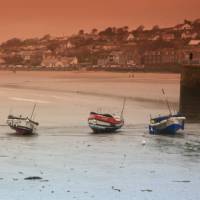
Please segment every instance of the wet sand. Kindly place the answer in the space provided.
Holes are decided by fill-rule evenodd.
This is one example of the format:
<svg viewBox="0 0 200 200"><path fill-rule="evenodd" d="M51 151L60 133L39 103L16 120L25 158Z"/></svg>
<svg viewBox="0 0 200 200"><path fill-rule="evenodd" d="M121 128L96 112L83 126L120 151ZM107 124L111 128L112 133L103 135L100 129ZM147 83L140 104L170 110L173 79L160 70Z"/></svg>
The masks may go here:
<svg viewBox="0 0 200 200"><path fill-rule="evenodd" d="M15 74L11 72L0 72L0 94L1 110L0 121L1 125L5 125L5 121L10 109L13 114L21 112L23 114L30 113L34 103L37 103L35 119L41 123L37 135L30 137L16 136L7 126L1 126L0 133L0 199L7 200L40 199L44 200L59 199L79 199L83 200L94 199L98 200L105 199L150 199L154 200L177 199L200 199L199 189L200 179L199 169L200 165L200 124L186 124L186 130L176 136L153 136L148 134L148 126L149 114L154 115L168 112L160 90L164 87L175 110L178 106L180 76L175 74L162 74L138 73L134 74L134 78L130 78L128 73L80 72L19 72ZM87 118L90 111L95 111L99 108L105 111L111 111L120 112L122 105L123 96L127 98L127 105L125 111L125 117L126 125L119 133L106 135L102 134L94 135L87 125ZM36 180L25 180L25 177L36 176L43 178ZM144 140L147 145L141 145Z"/></svg>

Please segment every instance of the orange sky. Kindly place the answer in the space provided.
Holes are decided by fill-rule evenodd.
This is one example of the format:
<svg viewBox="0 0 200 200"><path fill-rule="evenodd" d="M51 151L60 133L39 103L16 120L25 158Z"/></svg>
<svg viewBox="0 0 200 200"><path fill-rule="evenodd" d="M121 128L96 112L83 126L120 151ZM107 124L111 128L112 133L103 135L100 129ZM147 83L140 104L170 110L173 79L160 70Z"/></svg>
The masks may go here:
<svg viewBox="0 0 200 200"><path fill-rule="evenodd" d="M162 26L170 26L182 22L184 18L191 19L200 18L200 0L132 0L0 0L0 42L13 37L21 37L19 38L39 36L50 32L53 35L68 35L77 31L82 28L82 29L89 30L95 27L101 29L110 26L122 26L127 25L132 28L136 27L141 24L145 25L145 27L150 27L155 24L158 24Z"/></svg>

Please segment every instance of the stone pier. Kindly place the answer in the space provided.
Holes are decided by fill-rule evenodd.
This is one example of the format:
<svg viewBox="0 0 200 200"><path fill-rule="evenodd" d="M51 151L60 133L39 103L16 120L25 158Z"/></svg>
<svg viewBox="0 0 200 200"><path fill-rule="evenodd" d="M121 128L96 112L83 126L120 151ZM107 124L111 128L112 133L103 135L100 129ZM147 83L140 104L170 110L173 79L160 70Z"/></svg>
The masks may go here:
<svg viewBox="0 0 200 200"><path fill-rule="evenodd" d="M200 121L200 65L184 65L182 68L181 76L180 89L180 112L184 114L186 117L188 122L190 122L199 123Z"/></svg>

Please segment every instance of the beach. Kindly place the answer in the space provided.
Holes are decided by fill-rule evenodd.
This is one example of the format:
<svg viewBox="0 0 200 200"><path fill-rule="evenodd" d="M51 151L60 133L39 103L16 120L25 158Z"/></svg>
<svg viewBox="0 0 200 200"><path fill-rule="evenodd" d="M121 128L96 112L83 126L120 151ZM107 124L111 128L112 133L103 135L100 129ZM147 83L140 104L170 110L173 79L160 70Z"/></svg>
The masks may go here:
<svg viewBox="0 0 200 200"><path fill-rule="evenodd" d="M173 110L178 110L179 105L180 75L176 74L142 73L82 72L19 72L1 71L0 76L0 102L1 107L0 122L1 126L0 133L0 199L7 200L39 199L44 200L57 199L61 200L68 199L93 200L109 199L129 200L138 199L158 200L179 199L200 199L199 189L200 179L199 169L200 165L200 124L186 124L186 130L174 136L148 135L148 124L150 117L169 112L163 99L162 88L164 89ZM119 132L112 134L93 134L87 124L87 119L90 112L99 110L112 113L121 113L123 98L127 98L124 113L125 125ZM30 116L34 103L37 107L33 118L40 123L37 134L33 136L19 136L6 126L6 119L9 114L20 114ZM38 178L34 180L25 179L33 176Z"/></svg>

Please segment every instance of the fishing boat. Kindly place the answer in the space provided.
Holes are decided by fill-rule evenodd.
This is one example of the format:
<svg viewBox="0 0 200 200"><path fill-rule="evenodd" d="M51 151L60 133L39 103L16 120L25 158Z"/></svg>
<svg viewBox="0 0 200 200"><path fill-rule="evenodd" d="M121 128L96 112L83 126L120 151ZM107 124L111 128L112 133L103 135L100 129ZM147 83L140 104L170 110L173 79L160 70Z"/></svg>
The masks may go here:
<svg viewBox="0 0 200 200"><path fill-rule="evenodd" d="M34 121L33 119L32 121L33 114L35 110L36 105L35 104L32 112L30 118L28 117L16 116L9 114L11 115L8 115L7 123L10 128L16 131L16 133L23 134L35 134L37 130L37 128L39 124L39 123Z"/></svg>
<svg viewBox="0 0 200 200"><path fill-rule="evenodd" d="M115 131L120 129L124 124L123 111L124 111L125 103L125 99L124 101L122 111L121 110L121 115L119 116L115 114L114 114L91 112L89 117L88 120L89 127L93 130L94 133L104 133L115 132Z"/></svg>
<svg viewBox="0 0 200 200"><path fill-rule="evenodd" d="M179 130L184 130L184 126L185 120L186 118L182 115L178 113L177 114L162 116L157 117L150 120L149 130L150 134L156 134L163 133L174 134Z"/></svg>
<svg viewBox="0 0 200 200"><path fill-rule="evenodd" d="M184 130L184 126L186 118L185 117L185 116L177 112L176 112L173 114L172 115L172 110L169 103L168 99L165 96L165 100L169 111L169 115L163 115L153 118L151 116L149 127L149 133L152 134L174 134L179 130ZM165 93L163 89L162 90L164 96L165 94Z"/></svg>

